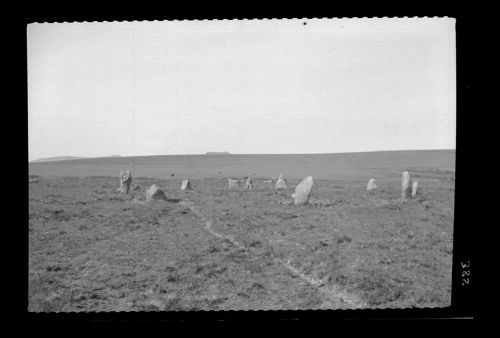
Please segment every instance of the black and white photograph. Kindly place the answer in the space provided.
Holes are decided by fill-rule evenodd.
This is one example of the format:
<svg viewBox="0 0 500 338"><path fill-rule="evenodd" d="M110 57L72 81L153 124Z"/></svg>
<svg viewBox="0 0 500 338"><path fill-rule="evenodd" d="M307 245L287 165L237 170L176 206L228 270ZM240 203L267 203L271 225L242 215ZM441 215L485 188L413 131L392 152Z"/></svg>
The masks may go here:
<svg viewBox="0 0 500 338"><path fill-rule="evenodd" d="M448 17L335 18L240 20L180 20L65 22L32 22L27 25L28 168L29 176L28 313L70 312L282 310L397 309L448 308L452 303L452 271L454 248L456 137L457 114L456 19Z"/></svg>

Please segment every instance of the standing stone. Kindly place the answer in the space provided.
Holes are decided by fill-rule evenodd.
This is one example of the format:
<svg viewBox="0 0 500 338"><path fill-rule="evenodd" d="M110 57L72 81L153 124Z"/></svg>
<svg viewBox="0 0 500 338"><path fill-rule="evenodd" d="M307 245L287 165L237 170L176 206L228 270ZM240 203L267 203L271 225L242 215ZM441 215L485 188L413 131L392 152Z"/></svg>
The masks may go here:
<svg viewBox="0 0 500 338"><path fill-rule="evenodd" d="M418 181L414 181L412 187L412 197L415 197L417 195L418 187Z"/></svg>
<svg viewBox="0 0 500 338"><path fill-rule="evenodd" d="M123 190L123 180L122 180L124 172L122 171L120 171L120 176L119 174L120 180L120 187L116 190L121 191Z"/></svg>
<svg viewBox="0 0 500 338"><path fill-rule="evenodd" d="M312 190L313 184L313 177L309 176L305 178L296 186L294 195L295 203L296 205L308 203L310 195Z"/></svg>
<svg viewBox="0 0 500 338"><path fill-rule="evenodd" d="M154 184L146 191L146 201L149 201L153 199L160 200L167 200L165 193Z"/></svg>
<svg viewBox="0 0 500 338"><path fill-rule="evenodd" d="M283 175L280 175L275 185L275 190L284 189L286 190L287 188L287 186L284 178Z"/></svg>
<svg viewBox="0 0 500 338"><path fill-rule="evenodd" d="M235 186L239 186L239 181L240 183L239 179L228 178L228 182L229 188L230 189Z"/></svg>
<svg viewBox="0 0 500 338"><path fill-rule="evenodd" d="M119 192L128 194L130 190L130 188L132 181L132 177L130 171L131 170L128 170L124 172L122 171L120 171L120 188L117 189Z"/></svg>
<svg viewBox="0 0 500 338"><path fill-rule="evenodd" d="M29 183L35 183L39 181L39 176L35 175L30 175L29 178Z"/></svg>
<svg viewBox="0 0 500 338"><path fill-rule="evenodd" d="M403 201L410 197L411 195L411 179L410 175L408 171L404 171L402 175L401 188L401 197Z"/></svg>
<svg viewBox="0 0 500 338"><path fill-rule="evenodd" d="M186 179L182 181L181 190L191 190L192 188L190 181L187 179Z"/></svg>
<svg viewBox="0 0 500 338"><path fill-rule="evenodd" d="M377 188L377 186L375 180L375 179L371 178L373 179L370 179L367 185L367 191L373 190L373 189Z"/></svg>
<svg viewBox="0 0 500 338"><path fill-rule="evenodd" d="M248 177L245 183L245 188L251 190L253 189L253 185L254 181L252 177Z"/></svg>

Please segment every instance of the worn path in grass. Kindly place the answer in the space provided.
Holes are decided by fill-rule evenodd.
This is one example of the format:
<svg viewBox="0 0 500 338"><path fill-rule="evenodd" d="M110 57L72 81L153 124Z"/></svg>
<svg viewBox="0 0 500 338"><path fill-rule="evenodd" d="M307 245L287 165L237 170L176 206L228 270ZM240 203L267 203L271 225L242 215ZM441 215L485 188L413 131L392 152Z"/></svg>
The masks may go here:
<svg viewBox="0 0 500 338"><path fill-rule="evenodd" d="M275 255L271 254L272 259L278 264L300 278L309 285L316 288L323 295L325 300L323 303L324 307L332 309L345 308L361 308L367 305L357 296L353 294L350 294L335 285L326 285L323 280L310 276L305 273L298 268L293 266L289 259L281 259ZM218 238L224 239L230 242L236 247L250 252L256 255L262 255L262 253L254 249L243 245L230 236L226 235L222 235L213 229L212 224L212 220L208 218L204 215L195 207L193 202L189 201L183 201L182 204L186 206L205 223L205 227L209 233Z"/></svg>

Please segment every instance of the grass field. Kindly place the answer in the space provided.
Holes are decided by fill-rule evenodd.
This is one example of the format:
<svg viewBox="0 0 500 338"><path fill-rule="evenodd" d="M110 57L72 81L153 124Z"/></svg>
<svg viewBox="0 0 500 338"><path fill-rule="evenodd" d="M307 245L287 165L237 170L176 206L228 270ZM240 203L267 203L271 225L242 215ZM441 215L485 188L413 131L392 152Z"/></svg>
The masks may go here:
<svg viewBox="0 0 500 338"><path fill-rule="evenodd" d="M212 310L257 309L310 309L400 307L442 307L450 305L455 176L454 169L454 151L424 151L326 155L249 155L87 159L29 165L30 174L41 175L40 181L29 185L29 311ZM315 180L310 204L301 206L292 205L289 196L300 179L311 174ZM421 194L406 203L399 201L401 170L408 170L419 183ZM229 189L223 177L253 175L257 178L254 190ZM119 170L131 169L137 189L126 195L117 193ZM153 182L165 191L170 201L144 202L144 192ZM289 178L287 192L275 192L272 185L262 181L280 173ZM192 178L193 191L185 192L178 190L184 177ZM366 193L366 183L372 177L377 179L378 189Z"/></svg>

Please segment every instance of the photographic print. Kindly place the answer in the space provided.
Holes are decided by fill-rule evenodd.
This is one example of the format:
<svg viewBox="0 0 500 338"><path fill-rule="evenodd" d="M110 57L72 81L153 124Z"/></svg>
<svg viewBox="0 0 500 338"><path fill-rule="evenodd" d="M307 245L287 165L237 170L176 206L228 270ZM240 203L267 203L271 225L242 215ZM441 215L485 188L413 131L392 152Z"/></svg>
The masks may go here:
<svg viewBox="0 0 500 338"><path fill-rule="evenodd" d="M447 308L451 305L455 183L456 115L456 69L455 18L363 18L31 23L27 25L28 81L29 241L28 312L67 312L361 309Z"/></svg>

